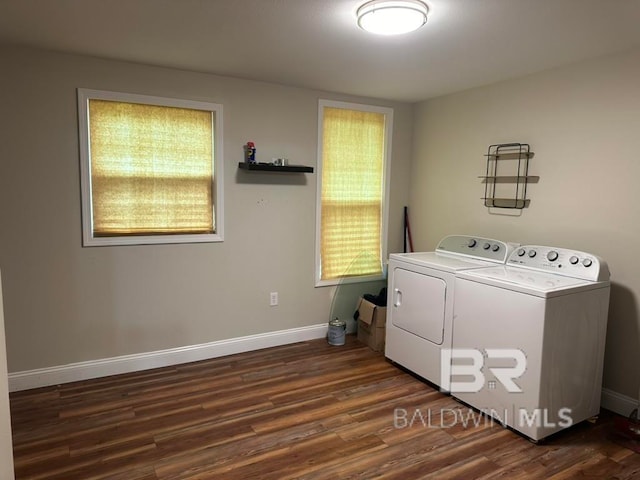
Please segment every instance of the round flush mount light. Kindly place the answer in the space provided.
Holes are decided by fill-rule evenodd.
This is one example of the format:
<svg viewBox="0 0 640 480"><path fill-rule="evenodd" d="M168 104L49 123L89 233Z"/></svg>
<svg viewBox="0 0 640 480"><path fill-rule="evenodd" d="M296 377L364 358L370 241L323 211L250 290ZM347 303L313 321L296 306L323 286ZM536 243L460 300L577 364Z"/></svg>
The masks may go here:
<svg viewBox="0 0 640 480"><path fill-rule="evenodd" d="M369 32L384 35L397 35L407 33L416 30L426 23L427 19L428 8L426 4L419 0L371 0L360 7L357 12L358 21L358 25L365 30Z"/></svg>

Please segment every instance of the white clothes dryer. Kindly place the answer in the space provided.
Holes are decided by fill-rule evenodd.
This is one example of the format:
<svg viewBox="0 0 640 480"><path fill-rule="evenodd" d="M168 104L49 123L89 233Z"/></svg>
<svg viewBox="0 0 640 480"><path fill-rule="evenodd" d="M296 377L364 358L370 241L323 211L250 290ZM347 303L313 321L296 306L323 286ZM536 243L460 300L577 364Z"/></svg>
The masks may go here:
<svg viewBox="0 0 640 480"><path fill-rule="evenodd" d="M605 261L592 254L560 248L540 246L523 246L512 253L504 266L493 267L461 272L457 275L453 330L452 373L447 386L453 396L535 441L539 440L571 425L598 415L600 406L604 353L610 289L609 270ZM456 376L459 367L466 375Z"/></svg>
<svg viewBox="0 0 640 480"><path fill-rule="evenodd" d="M437 385L440 385L440 361L442 349L451 349L455 273L463 270L476 269L504 263L514 246L498 240L462 235L452 235L442 239L434 252L391 254L389 258L388 276L389 280L387 309L385 357Z"/></svg>

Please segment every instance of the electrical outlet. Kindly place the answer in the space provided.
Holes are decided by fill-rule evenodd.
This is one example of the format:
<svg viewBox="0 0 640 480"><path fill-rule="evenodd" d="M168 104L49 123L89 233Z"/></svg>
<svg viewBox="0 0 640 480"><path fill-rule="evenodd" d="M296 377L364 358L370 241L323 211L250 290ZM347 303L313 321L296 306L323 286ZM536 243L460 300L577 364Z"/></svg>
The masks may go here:
<svg viewBox="0 0 640 480"><path fill-rule="evenodd" d="M270 295L270 306L277 306L278 304L278 292L271 292Z"/></svg>

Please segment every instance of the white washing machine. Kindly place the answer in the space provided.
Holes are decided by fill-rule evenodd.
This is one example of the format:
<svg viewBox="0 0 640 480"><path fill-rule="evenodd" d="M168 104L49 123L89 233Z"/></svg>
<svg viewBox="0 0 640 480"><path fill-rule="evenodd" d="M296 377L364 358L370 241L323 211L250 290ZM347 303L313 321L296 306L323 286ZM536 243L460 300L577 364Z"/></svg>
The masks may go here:
<svg viewBox="0 0 640 480"><path fill-rule="evenodd" d="M525 246L513 251L504 266L460 272L457 277L454 315L451 383L447 385L454 396L535 441L599 414L610 287L608 266L602 259L587 253L553 247Z"/></svg>
<svg viewBox="0 0 640 480"><path fill-rule="evenodd" d="M440 361L442 349L451 349L454 289L455 274L460 271L481 268L504 263L513 249L511 245L497 240L461 235L451 235L441 240L434 252L391 254L389 258L388 279L388 292L385 357L404 367L436 385L440 385Z"/></svg>

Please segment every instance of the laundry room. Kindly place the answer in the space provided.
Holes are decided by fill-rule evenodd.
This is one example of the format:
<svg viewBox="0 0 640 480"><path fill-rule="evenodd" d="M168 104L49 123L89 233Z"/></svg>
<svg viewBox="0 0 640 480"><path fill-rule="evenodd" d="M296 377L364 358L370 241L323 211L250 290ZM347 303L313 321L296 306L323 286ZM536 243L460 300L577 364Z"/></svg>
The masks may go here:
<svg viewBox="0 0 640 480"><path fill-rule="evenodd" d="M43 396L30 402L51 401L58 386L246 354L249 366L263 361L256 352L308 343L318 362L306 359L311 371L343 346L325 346L328 323L338 317L346 322L346 353L354 349L358 297L378 293L387 285L388 256L406 251L432 252L450 235L471 236L499 243L502 264L519 245L536 245L587 253L605 261L611 277L603 358L601 407L626 419L640 401L640 275L636 245L640 236L639 161L635 141L640 133L640 1L615 1L605 22L595 13L608 11L604 0L563 0L538 12L537 1L490 0L484 11L470 0L427 0L428 18L420 30L398 37L364 37L355 15L363 1L310 0L218 2L161 2L163 9L143 0L106 8L99 1L0 1L0 102L2 106L0 160L0 311L6 342L6 379L0 362L0 421L3 395L13 401L31 390ZM114 233L96 234L91 194L99 183L87 173L82 155L98 152L82 135L97 116L87 114L82 94L128 94L121 98L179 100L190 107L214 110L213 147L215 159L211 237L206 241L137 241L113 244ZM371 236L367 252L344 263L345 275L326 276L323 228L332 199L323 195L331 142L326 141L329 113L345 108L383 118L379 132L385 161L378 173L377 237ZM517 209L486 205L489 152L492 145L528 145L526 191L516 191ZM23 429L17 439L28 444L16 465L16 478L30 478L30 461L42 466L49 458L64 472L63 461L84 445L49 445L41 457ZM353 354L354 375L382 375L395 359L368 350ZM403 337L393 339L402 368L432 382L432 370L415 371ZM313 424L320 430L346 428L359 413L342 409L330 422ZM334 461L354 442L361 447L383 450L388 445L359 436L354 427ZM279 352L268 366L274 376L304 378L306 373L284 371L288 353ZM261 424L224 434L237 439L277 430L277 422ZM292 415L304 420L306 402L329 401L321 391L317 399L305 396ZM132 411L115 400L104 401L126 419ZM374 387L368 386L335 396L348 401ZM329 386L346 364L322 374ZM521 18L530 18L536 27L512 28ZM402 377L409 396L422 387ZM11 436L8 420L0 425L0 440ZM343 190L360 192L361 175ZM176 17L192 26L172 31ZM255 163L245 157L249 142L255 149ZM432 436L443 446L450 439L439 431ZM218 36L211 32L205 14L215 19ZM261 370L247 375L263 381L270 373ZM112 441L101 437L90 440L96 448ZM155 474L127 479L179 478ZM130 440L134 448L162 450ZM229 362L211 376L235 369ZM256 412L262 404L247 404L245 412ZM413 35L421 41L419 48L408 44ZM376 355L381 364L357 355ZM290 433L296 441L307 434ZM341 471L326 469L338 479Z"/></svg>

